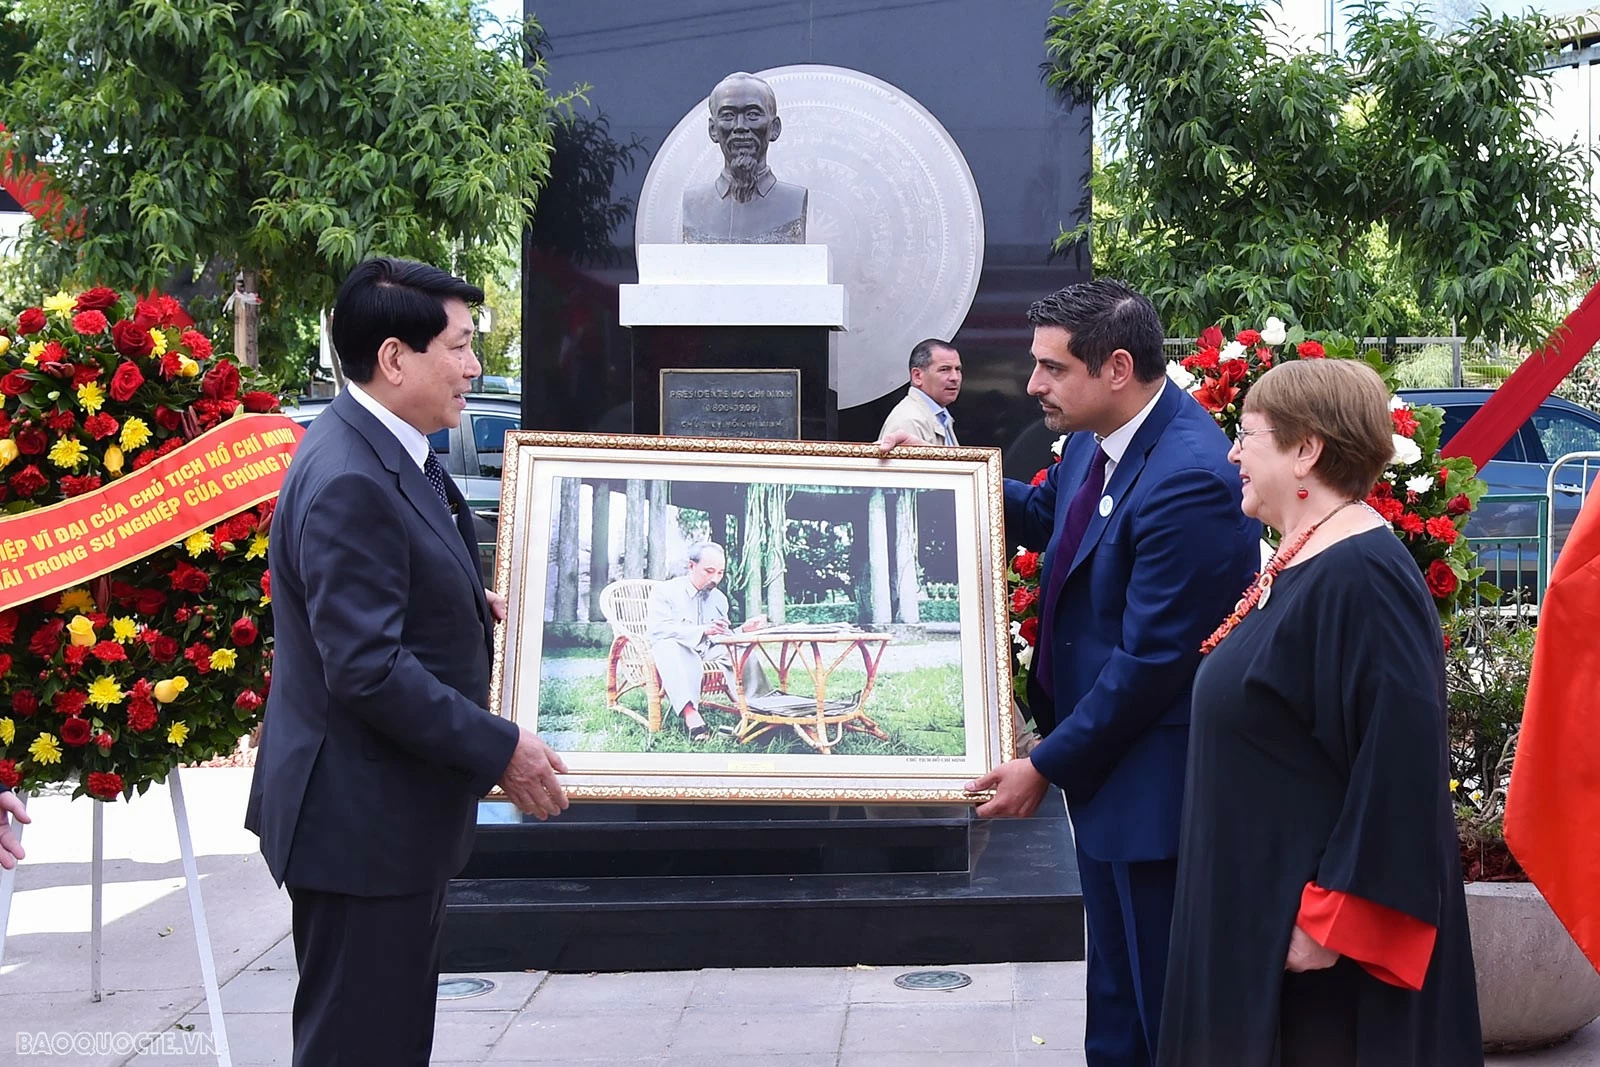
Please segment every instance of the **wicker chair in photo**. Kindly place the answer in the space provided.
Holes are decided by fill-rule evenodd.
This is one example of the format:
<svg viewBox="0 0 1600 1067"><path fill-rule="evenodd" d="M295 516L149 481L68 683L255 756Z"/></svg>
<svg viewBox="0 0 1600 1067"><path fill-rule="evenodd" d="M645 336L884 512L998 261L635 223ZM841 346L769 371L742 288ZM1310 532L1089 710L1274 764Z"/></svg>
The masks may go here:
<svg viewBox="0 0 1600 1067"><path fill-rule="evenodd" d="M663 689L647 637L646 614L650 592L658 582L648 579L624 579L610 583L600 593L601 610L614 634L607 665L607 705L610 710L623 714L641 723L653 734L662 730ZM703 672L701 710L712 706L738 715L736 702L728 687L725 675L719 667L708 664ZM621 703L622 696L641 688L646 692L647 714L642 714ZM706 699L714 695L724 698L718 702Z"/></svg>

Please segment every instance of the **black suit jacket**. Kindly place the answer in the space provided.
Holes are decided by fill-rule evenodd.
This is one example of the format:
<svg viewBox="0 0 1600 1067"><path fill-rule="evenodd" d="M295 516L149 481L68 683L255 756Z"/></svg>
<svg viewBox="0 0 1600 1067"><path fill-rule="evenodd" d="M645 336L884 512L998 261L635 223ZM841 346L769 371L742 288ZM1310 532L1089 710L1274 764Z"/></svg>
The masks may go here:
<svg viewBox="0 0 1600 1067"><path fill-rule="evenodd" d="M270 554L275 652L271 686L246 818L278 884L371 897L436 890L465 866L473 841L477 800L501 777L517 742L518 727L487 712L493 625L479 577L470 513L462 506L454 519L418 467L391 432L349 394L342 394L307 431L285 480L272 523Z"/></svg>

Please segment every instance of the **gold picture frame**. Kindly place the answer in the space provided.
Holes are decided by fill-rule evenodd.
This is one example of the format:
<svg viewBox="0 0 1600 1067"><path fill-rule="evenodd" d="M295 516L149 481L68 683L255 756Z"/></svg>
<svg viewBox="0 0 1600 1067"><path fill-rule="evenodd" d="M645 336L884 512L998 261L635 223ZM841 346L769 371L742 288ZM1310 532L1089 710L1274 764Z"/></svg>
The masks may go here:
<svg viewBox="0 0 1600 1067"><path fill-rule="evenodd" d="M863 803L959 803L985 800L963 786L1014 755L1000 453L996 449L902 446L887 458L873 444L571 434L519 431L506 435L495 585L511 606L496 635L490 709L538 732L565 759L568 795L584 800ZM723 612L713 592L695 600L694 576L681 575L691 548L709 540L724 547ZM679 605L694 603L694 649L662 627ZM676 709L670 688L692 696L710 734L697 739ZM704 635L699 622L725 613L731 632Z"/></svg>

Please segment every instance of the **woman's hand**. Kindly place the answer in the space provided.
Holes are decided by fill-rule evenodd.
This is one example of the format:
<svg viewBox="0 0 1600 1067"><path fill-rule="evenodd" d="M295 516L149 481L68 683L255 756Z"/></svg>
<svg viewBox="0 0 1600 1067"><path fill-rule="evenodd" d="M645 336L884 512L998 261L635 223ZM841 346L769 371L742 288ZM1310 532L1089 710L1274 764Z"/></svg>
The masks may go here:
<svg viewBox="0 0 1600 1067"><path fill-rule="evenodd" d="M1289 972L1303 972L1331 968L1340 958L1339 954L1321 945L1296 925L1293 930L1285 967Z"/></svg>

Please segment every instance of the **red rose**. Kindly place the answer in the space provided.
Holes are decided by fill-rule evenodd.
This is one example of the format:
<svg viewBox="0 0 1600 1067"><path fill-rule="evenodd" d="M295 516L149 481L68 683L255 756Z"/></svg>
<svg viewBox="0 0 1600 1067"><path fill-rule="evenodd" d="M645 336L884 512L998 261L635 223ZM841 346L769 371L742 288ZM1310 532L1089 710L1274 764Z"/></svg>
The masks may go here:
<svg viewBox="0 0 1600 1067"><path fill-rule="evenodd" d="M60 649L66 624L63 620L56 618L45 623L33 634L29 644L29 651L35 655L47 659L53 657Z"/></svg>
<svg viewBox="0 0 1600 1067"><path fill-rule="evenodd" d="M190 593L202 593L209 587L209 576L203 571L184 561L179 561L169 576L173 589Z"/></svg>
<svg viewBox="0 0 1600 1067"><path fill-rule="evenodd" d="M39 707L39 701L37 696L33 691L24 689L12 693L12 710L21 717L31 717L36 713Z"/></svg>
<svg viewBox="0 0 1600 1067"><path fill-rule="evenodd" d="M1308 339L1297 346L1298 353L1301 358L1310 359L1325 358L1326 354L1323 346L1318 342Z"/></svg>
<svg viewBox="0 0 1600 1067"><path fill-rule="evenodd" d="M92 648L92 652L96 658L106 663L126 661L127 657L122 645L114 640L104 640L95 644Z"/></svg>
<svg viewBox="0 0 1600 1067"><path fill-rule="evenodd" d="M1214 325L1203 329L1197 340L1198 346L1202 348L1220 349L1224 342L1224 337L1219 327Z"/></svg>
<svg viewBox="0 0 1600 1067"><path fill-rule="evenodd" d="M1022 587L1013 591L1010 604L1012 613L1019 615L1028 610L1038 599L1037 592L1030 588Z"/></svg>
<svg viewBox="0 0 1600 1067"><path fill-rule="evenodd" d="M20 368L11 371L0 379L0 393L9 396L18 396L28 392L32 387L34 383L26 378L24 371Z"/></svg>
<svg viewBox="0 0 1600 1067"><path fill-rule="evenodd" d="M80 311L73 316L71 321L74 331L85 336L103 333L108 327L108 321L105 315L99 310Z"/></svg>
<svg viewBox="0 0 1600 1067"><path fill-rule="evenodd" d="M1230 386L1238 385L1244 382L1248 376L1249 370L1247 360L1242 359L1233 359L1221 364L1219 372L1220 378L1223 383Z"/></svg>
<svg viewBox="0 0 1600 1067"><path fill-rule="evenodd" d="M149 643L150 653L153 659L161 663L171 662L178 654L180 645L176 638L166 635L160 635Z"/></svg>
<svg viewBox="0 0 1600 1067"><path fill-rule="evenodd" d="M264 702L261 696L252 690L246 689L239 694L234 705L241 710L250 711L258 710Z"/></svg>
<svg viewBox="0 0 1600 1067"><path fill-rule="evenodd" d="M1038 552L1024 551L1013 559L1013 568L1020 577L1026 579L1033 579L1039 574L1040 566L1040 556Z"/></svg>
<svg viewBox="0 0 1600 1067"><path fill-rule="evenodd" d="M1210 412L1221 412L1237 398L1238 388L1220 379L1207 379L1193 394L1196 400Z"/></svg>
<svg viewBox="0 0 1600 1067"><path fill-rule="evenodd" d="M18 613L13 609L0 610L0 645L8 645L14 640L18 621Z"/></svg>
<svg viewBox="0 0 1600 1067"><path fill-rule="evenodd" d="M80 388L84 385L96 381L100 377L101 369L97 366L74 364L71 369L72 384L74 389Z"/></svg>
<svg viewBox="0 0 1600 1067"><path fill-rule="evenodd" d="M271 597L270 582L270 570L263 571L260 582L260 586L263 596L269 598Z"/></svg>
<svg viewBox="0 0 1600 1067"><path fill-rule="evenodd" d="M108 413L101 411L85 419L83 429L93 440L101 440L116 433L120 427L116 419Z"/></svg>
<svg viewBox="0 0 1600 1067"><path fill-rule="evenodd" d="M202 380L202 393L205 397L220 401L236 401L240 384L240 375L238 369L230 360L220 360L207 372Z"/></svg>
<svg viewBox="0 0 1600 1067"><path fill-rule="evenodd" d="M1261 339L1261 335L1259 331L1252 329L1247 329L1239 332L1236 336L1235 340L1240 344L1248 348L1258 344Z"/></svg>
<svg viewBox="0 0 1600 1067"><path fill-rule="evenodd" d="M124 781L120 775L112 772L89 772L86 781L86 792L91 796L106 800L113 800L124 791Z"/></svg>
<svg viewBox="0 0 1600 1067"><path fill-rule="evenodd" d="M203 334L194 330L184 330L180 337L180 343L189 350L193 358L202 361L211 357L213 350L211 343Z"/></svg>
<svg viewBox="0 0 1600 1067"><path fill-rule="evenodd" d="M1446 514L1453 517L1471 512L1473 505L1469 498L1464 494L1458 494L1446 504Z"/></svg>
<svg viewBox="0 0 1600 1067"><path fill-rule="evenodd" d="M14 790L20 785L21 776L17 769L16 760L0 760L0 784Z"/></svg>
<svg viewBox="0 0 1600 1067"><path fill-rule="evenodd" d="M1455 543L1459 536L1459 532L1451 518L1440 516L1427 520L1426 529L1428 535L1448 545Z"/></svg>
<svg viewBox="0 0 1600 1067"><path fill-rule="evenodd" d="M254 643L258 636L258 629L252 620L247 617L242 617L233 624L231 631L231 637L234 643L239 646L248 646Z"/></svg>
<svg viewBox="0 0 1600 1067"><path fill-rule="evenodd" d="M1396 433L1406 437L1412 437L1418 428L1418 421L1410 410L1405 408L1391 410L1391 415Z"/></svg>
<svg viewBox="0 0 1600 1067"><path fill-rule="evenodd" d="M112 307L120 300L120 294L115 290L105 287L95 287L79 295L76 300L74 310L80 312L92 310L98 310L102 311Z"/></svg>
<svg viewBox="0 0 1600 1067"><path fill-rule="evenodd" d="M136 733L142 733L152 728L157 722L158 714L154 701L147 697L142 700L130 701L127 711L127 719L130 730Z"/></svg>
<svg viewBox="0 0 1600 1067"><path fill-rule="evenodd" d="M12 490L20 497L30 497L46 486L48 481L42 474L37 466L30 464L9 479L9 484Z"/></svg>
<svg viewBox="0 0 1600 1067"><path fill-rule="evenodd" d="M88 721L80 717L72 716L61 723L59 730L61 739L66 745L74 747L82 747L90 741L92 734L92 728Z"/></svg>
<svg viewBox="0 0 1600 1067"><path fill-rule="evenodd" d="M97 475L72 476L68 475L61 478L60 482L64 496L70 498L94 491L101 487L101 478Z"/></svg>
<svg viewBox="0 0 1600 1067"><path fill-rule="evenodd" d="M109 391L112 399L122 403L129 402L144 382L144 378L138 367L130 362L123 362L117 368L111 380Z"/></svg>
<svg viewBox="0 0 1600 1067"><path fill-rule="evenodd" d="M1424 532L1425 524L1421 517L1413 512L1403 512L1399 518L1398 524L1402 531L1411 536L1415 536Z"/></svg>
<svg viewBox="0 0 1600 1067"><path fill-rule="evenodd" d="M1458 579L1449 564L1443 560L1433 560L1426 573L1427 586L1437 599L1446 599L1455 593L1458 587Z"/></svg>
<svg viewBox="0 0 1600 1067"><path fill-rule="evenodd" d="M1036 645L1040 626L1039 618L1034 616L1023 620L1019 627L1019 635L1030 647Z"/></svg>
<svg viewBox="0 0 1600 1067"><path fill-rule="evenodd" d="M254 413L269 413L277 410L279 403L278 397L274 393L263 391L252 391L243 396L242 401L247 411Z"/></svg>
<svg viewBox="0 0 1600 1067"><path fill-rule="evenodd" d="M136 613L147 615L158 615L164 608L167 601L167 594L159 589L146 588L134 590L128 601Z"/></svg>
<svg viewBox="0 0 1600 1067"><path fill-rule="evenodd" d="M151 300L140 300L136 302L132 322L141 329L147 331L158 326L162 325L163 310L158 302Z"/></svg>
<svg viewBox="0 0 1600 1067"><path fill-rule="evenodd" d="M19 429L14 436L14 441L20 453L27 455L37 455L42 454L49 448L49 440L45 433L39 427L30 425Z"/></svg>
<svg viewBox="0 0 1600 1067"><path fill-rule="evenodd" d="M42 331L47 326L47 319L43 309L36 307L29 307L20 313L17 320L17 329L19 334L23 336L31 335Z"/></svg>
<svg viewBox="0 0 1600 1067"><path fill-rule="evenodd" d="M46 414L43 418L45 425L52 430L60 434L64 434L73 430L76 426L75 417L72 412L58 409Z"/></svg>
<svg viewBox="0 0 1600 1067"><path fill-rule="evenodd" d="M182 417L180 413L164 405L158 404L155 409L154 416L158 425L162 428L169 431L175 431L179 429L182 423Z"/></svg>
<svg viewBox="0 0 1600 1067"><path fill-rule="evenodd" d="M112 345L117 352L128 357L147 357L153 353L155 344L148 327L142 329L137 322L124 319L114 324L112 328Z"/></svg>
<svg viewBox="0 0 1600 1067"><path fill-rule="evenodd" d="M66 690L57 694L53 702L54 710L64 716L76 716L82 712L86 704L86 695L83 691L73 690Z"/></svg>

